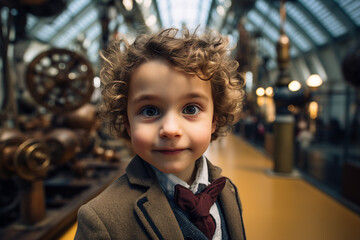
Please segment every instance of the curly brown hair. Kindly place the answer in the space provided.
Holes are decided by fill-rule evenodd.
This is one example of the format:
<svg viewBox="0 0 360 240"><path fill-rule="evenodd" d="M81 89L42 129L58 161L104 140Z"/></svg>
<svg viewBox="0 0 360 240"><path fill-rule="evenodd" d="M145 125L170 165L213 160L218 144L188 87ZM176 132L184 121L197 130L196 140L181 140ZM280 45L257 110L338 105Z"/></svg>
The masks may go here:
<svg viewBox="0 0 360 240"><path fill-rule="evenodd" d="M176 69L188 74L194 74L204 81L210 81L214 106L214 116L216 120L216 129L211 138L212 141L229 131L236 122L242 107L244 96L244 79L237 73L238 63L229 57L228 39L212 31L208 31L201 36L197 35L196 30L191 34L186 28L180 32L177 28L166 29L154 34L146 35L139 35L132 44L125 39L111 43L105 51L100 54L104 61L100 74L101 79L104 86L102 92L103 98L103 102L100 113L104 120L108 121L111 133L115 130L116 135L126 139L131 139L126 130L127 118L127 97L132 74L137 67L146 62L157 59L161 59L166 61Z"/></svg>

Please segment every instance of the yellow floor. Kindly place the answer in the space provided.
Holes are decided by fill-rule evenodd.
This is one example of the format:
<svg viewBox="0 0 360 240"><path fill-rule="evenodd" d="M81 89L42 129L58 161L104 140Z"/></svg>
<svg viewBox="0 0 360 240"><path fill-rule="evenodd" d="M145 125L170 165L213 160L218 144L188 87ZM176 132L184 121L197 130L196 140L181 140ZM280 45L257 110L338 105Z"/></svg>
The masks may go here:
<svg viewBox="0 0 360 240"><path fill-rule="evenodd" d="M303 180L299 179L288 179L276 177L271 177L265 173L267 170L272 169L272 161L240 138L231 135L228 137L212 143L206 154L213 163L221 167L224 175L229 177L235 183L238 188L243 207L243 214L246 232L248 240L295 240L299 239L304 240L360 240L360 216L349 210L325 194ZM60 238L61 240L73 239L76 229L76 223Z"/></svg>

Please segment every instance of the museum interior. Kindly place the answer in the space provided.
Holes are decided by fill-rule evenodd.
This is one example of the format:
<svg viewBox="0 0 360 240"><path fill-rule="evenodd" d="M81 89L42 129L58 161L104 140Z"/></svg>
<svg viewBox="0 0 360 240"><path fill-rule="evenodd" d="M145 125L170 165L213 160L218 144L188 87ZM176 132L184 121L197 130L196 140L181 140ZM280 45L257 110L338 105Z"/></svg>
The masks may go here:
<svg viewBox="0 0 360 240"><path fill-rule="evenodd" d="M238 72L245 80L246 99L241 114L231 133L211 143L205 154L214 164L221 167L224 175L229 177L237 187L242 204L244 225L247 238L251 240L336 239L360 239L360 0L355 0L0 0L1 21L0 98L0 238L5 240L52 239L74 239L77 227L77 212L80 207L100 193L115 180L125 173L127 165L135 154L129 142L113 135L99 113L99 107L102 101L100 72L102 64L100 53L110 43L125 37L131 42L140 34L147 34L171 27L201 32L210 29L227 37L230 47L229 56L239 62Z"/></svg>

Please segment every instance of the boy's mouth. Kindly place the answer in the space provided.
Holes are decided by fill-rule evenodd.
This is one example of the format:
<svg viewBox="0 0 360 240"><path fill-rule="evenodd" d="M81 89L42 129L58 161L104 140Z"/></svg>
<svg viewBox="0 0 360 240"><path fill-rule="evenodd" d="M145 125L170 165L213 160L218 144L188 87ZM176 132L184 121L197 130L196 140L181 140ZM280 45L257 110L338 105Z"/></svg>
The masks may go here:
<svg viewBox="0 0 360 240"><path fill-rule="evenodd" d="M186 149L158 149L160 150L156 150L154 151L161 153L161 154L170 155L174 155L182 152Z"/></svg>

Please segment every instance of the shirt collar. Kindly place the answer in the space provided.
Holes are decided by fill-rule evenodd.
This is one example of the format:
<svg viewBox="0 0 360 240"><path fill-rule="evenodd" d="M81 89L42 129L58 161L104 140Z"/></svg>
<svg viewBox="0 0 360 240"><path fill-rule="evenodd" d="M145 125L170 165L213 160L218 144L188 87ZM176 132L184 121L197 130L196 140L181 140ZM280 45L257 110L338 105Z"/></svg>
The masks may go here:
<svg viewBox="0 0 360 240"><path fill-rule="evenodd" d="M175 185L179 184L189 189L195 194L199 192L204 189L208 184L209 186L208 167L207 162L205 157L201 156L196 162L197 171L194 182L190 185L173 174L167 174L160 171L156 168L151 165L150 165L154 170L160 185L163 190L168 197L173 198L174 195Z"/></svg>

